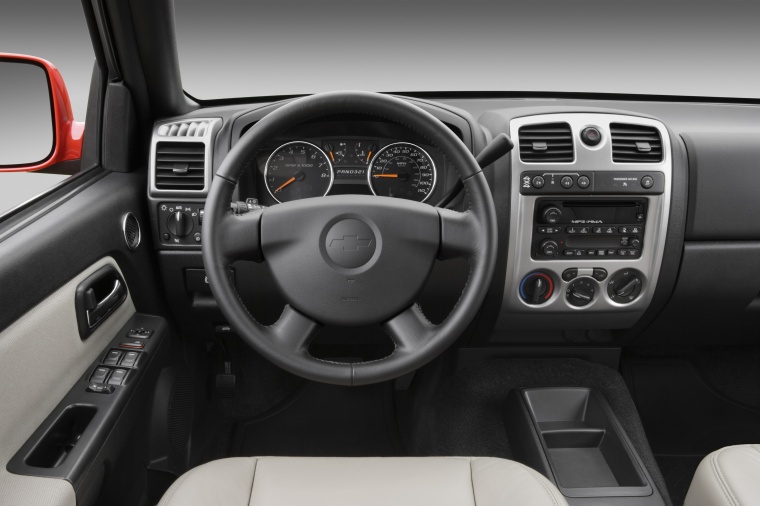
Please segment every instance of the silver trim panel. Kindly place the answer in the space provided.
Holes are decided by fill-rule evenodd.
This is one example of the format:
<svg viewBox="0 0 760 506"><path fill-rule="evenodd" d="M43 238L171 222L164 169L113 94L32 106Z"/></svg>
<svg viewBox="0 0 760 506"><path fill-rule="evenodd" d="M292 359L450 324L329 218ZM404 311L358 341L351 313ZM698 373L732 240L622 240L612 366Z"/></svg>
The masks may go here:
<svg viewBox="0 0 760 506"><path fill-rule="evenodd" d="M510 328L510 314L537 315L559 314L574 315L613 314L620 315L618 328L630 327L638 320L651 302L663 259L672 191L672 159L671 144L666 127L659 121L633 116L592 113L567 113L538 115L514 119L509 123L515 144L519 146L519 128L525 125L563 121L571 125L576 156L574 163L527 163L520 161L518 149L511 153L511 210L507 272L500 316L496 328ZM523 171L536 170L537 166L548 172L566 173L570 171L662 171L665 175L665 192L661 195L634 195L648 201L647 220L644 231L644 247L641 257L636 259L564 258L549 260L533 260L530 251L534 225L534 209L538 198L564 197L561 191L543 195L524 195L520 193L520 176ZM610 123L626 123L656 127L660 134L663 144L663 161L658 163L612 163ZM608 272L608 278L599 283L599 290L593 301L584 307L571 306L566 300L565 292L569 283L562 280L561 275L568 268L586 269L595 267L605 268ZM618 270L634 268L643 274L643 289L637 300L625 305L614 302L607 296L607 282ZM555 281L555 290L549 301L541 305L528 305L519 296L520 281L528 274L539 270L549 273ZM580 131L589 126L596 126L602 133L602 142L590 148L580 141ZM592 319L584 320L584 328L610 328L609 319L603 318L597 322ZM604 199L613 195L572 195L573 198Z"/></svg>

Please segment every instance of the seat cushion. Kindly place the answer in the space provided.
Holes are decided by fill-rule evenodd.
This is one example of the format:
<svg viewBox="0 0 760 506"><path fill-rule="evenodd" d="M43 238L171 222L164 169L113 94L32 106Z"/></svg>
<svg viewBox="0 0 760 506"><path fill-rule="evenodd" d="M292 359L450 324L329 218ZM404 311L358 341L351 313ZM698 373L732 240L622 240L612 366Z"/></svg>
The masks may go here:
<svg viewBox="0 0 760 506"><path fill-rule="evenodd" d="M698 467L685 500L685 506L740 506L754 504L760 504L760 445L742 445L727 447L716 451L704 458Z"/></svg>
<svg viewBox="0 0 760 506"><path fill-rule="evenodd" d="M223 459L199 466L180 477L165 494L159 506L207 506L216 505L239 506L350 506L422 506L506 505L563 506L567 503L554 485L537 472L516 462L493 458L442 457L438 458L318 458L253 457Z"/></svg>

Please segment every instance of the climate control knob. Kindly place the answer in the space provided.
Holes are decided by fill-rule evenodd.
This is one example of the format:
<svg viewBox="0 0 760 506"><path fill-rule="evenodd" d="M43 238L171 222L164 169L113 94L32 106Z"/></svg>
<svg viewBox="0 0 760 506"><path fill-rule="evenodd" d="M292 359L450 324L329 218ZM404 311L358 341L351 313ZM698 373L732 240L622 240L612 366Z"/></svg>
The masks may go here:
<svg viewBox="0 0 760 506"><path fill-rule="evenodd" d="M186 213L178 211L169 215L167 222L167 228L171 234L177 237L184 237L190 234L193 229L193 222L191 217Z"/></svg>
<svg viewBox="0 0 760 506"><path fill-rule="evenodd" d="M639 272L631 269L620 271L613 275L609 281L607 289L608 295L612 301L621 304L627 304L633 302L641 293L643 286L642 277Z"/></svg>
<svg viewBox="0 0 760 506"><path fill-rule="evenodd" d="M586 306L592 302L596 293L596 283L593 279L584 277L585 278L578 278L569 284L566 290L566 298L569 304L578 307Z"/></svg>
<svg viewBox="0 0 760 506"><path fill-rule="evenodd" d="M543 272L534 272L525 276L520 285L520 297L527 303L533 305L539 305L548 301L554 292L554 283L550 275Z"/></svg>

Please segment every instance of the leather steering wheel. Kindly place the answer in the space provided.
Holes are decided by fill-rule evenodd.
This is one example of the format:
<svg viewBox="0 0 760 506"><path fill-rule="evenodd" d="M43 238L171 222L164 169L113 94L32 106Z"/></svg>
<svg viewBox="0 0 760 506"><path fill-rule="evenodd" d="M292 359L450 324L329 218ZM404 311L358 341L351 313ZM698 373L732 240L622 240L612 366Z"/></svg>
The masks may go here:
<svg viewBox="0 0 760 506"><path fill-rule="evenodd" d="M439 355L463 333L481 306L493 275L497 249L496 214L490 189L480 167L464 144L438 119L407 101L380 94L360 92L334 92L305 97L286 104L257 122L234 146L215 175L205 207L203 259L211 290L233 329L259 353L283 369L307 379L342 385L363 385L392 379L417 369ZM229 207L237 181L265 141L288 128L321 117L344 113L370 116L402 124L434 144L457 167L470 207L463 213L407 200L372 196L346 195L303 199L237 215ZM368 362L340 363L311 357L307 346L321 324L351 326L379 324L395 343L395 350L385 358ZM278 321L269 327L259 324L245 308L228 274L230 265L237 260L268 261L276 282L288 303ZM429 323L415 301L431 272L435 259L466 257L471 272L457 304L442 324ZM346 247L346 241L359 244L363 247Z"/></svg>

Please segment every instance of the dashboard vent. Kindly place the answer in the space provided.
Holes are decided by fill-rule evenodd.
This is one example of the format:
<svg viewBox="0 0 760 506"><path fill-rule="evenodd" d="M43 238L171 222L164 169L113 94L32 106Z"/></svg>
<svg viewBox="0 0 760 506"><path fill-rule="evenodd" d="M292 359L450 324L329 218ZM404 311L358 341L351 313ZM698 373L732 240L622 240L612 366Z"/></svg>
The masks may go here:
<svg viewBox="0 0 760 506"><path fill-rule="evenodd" d="M206 120L202 120L196 121L179 122L161 125L158 129L157 135L161 137L204 137L208 131L211 124L211 122Z"/></svg>
<svg viewBox="0 0 760 506"><path fill-rule="evenodd" d="M156 146L155 161L155 188L161 190L197 191L205 189L205 144L201 142L158 142Z"/></svg>
<svg viewBox="0 0 760 506"><path fill-rule="evenodd" d="M611 123L610 127L612 146L612 156L614 162L629 163L654 163L662 161L663 155L662 139L657 128L650 126L616 123Z"/></svg>
<svg viewBox="0 0 760 506"><path fill-rule="evenodd" d="M571 127L568 123L549 123L523 126L519 130L520 158L523 162L535 162L552 163L572 162L574 158L574 151Z"/></svg>

